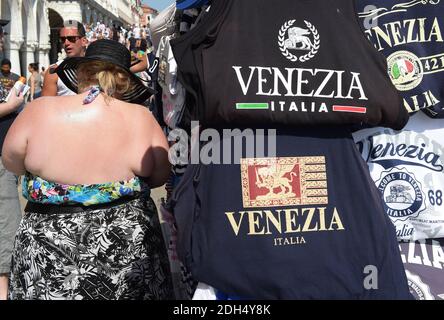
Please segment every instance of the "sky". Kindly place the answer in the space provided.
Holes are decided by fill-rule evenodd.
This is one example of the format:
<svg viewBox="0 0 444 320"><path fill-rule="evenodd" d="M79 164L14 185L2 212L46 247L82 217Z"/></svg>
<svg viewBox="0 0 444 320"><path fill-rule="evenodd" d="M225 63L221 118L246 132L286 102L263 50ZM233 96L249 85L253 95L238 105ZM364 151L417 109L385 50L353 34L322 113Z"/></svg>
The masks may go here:
<svg viewBox="0 0 444 320"><path fill-rule="evenodd" d="M153 8L158 10L160 12L174 2L176 1L174 0L142 0L143 3L148 5Z"/></svg>

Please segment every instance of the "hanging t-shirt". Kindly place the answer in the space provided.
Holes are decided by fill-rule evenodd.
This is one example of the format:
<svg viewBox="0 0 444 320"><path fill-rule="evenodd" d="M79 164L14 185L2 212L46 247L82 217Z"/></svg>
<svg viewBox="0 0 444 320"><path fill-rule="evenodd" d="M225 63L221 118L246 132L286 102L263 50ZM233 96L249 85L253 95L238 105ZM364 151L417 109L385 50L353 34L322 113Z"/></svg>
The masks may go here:
<svg viewBox="0 0 444 320"><path fill-rule="evenodd" d="M444 220L442 195L444 186L443 165L443 152L444 138L443 121L438 119L432 120L420 113L412 115L408 124L402 132L378 128L355 133L355 138L369 165L372 176L383 197L386 211L396 226L398 239L424 239L444 236ZM444 93L444 63L444 50L442 32L443 26L441 13L444 9L444 2L438 0L428 1L358 0L358 11L367 36L377 49L387 57L389 75L403 97L405 108L412 112L422 110L429 116L440 118L442 113Z"/></svg>
<svg viewBox="0 0 444 320"><path fill-rule="evenodd" d="M258 131L246 137L245 144L249 146L265 143L264 154L248 154L248 148L238 153L230 135L224 135L222 139L216 139L202 147L201 154L230 156L230 164L189 165L187 171L174 192L172 200L178 233L177 249L179 256L195 279L211 286L231 297L242 297L256 299L405 299L409 298L407 284L392 223L385 214L378 192L348 130L316 127L277 131L275 145L269 134ZM364 283L371 268L377 268L378 290L373 290Z"/></svg>
<svg viewBox="0 0 444 320"><path fill-rule="evenodd" d="M189 165L171 200L178 229L178 255L196 279L213 287L227 295L257 299L372 299L405 299L409 297L407 283L392 223L386 215L378 192L345 124L383 124L398 128L405 124L407 115L399 95L387 76L385 60L365 38L356 19L352 0L280 0L273 3L263 0L228 0L213 2L210 10L196 27L180 38L171 41L181 80L195 103L197 119L205 126L211 125L244 128L249 125L275 127L294 126L289 130L279 129L276 136L276 155L235 153L228 134L201 147L213 156L232 157L230 164ZM376 267L378 275L378 291L366 284L366 274L374 272ZM260 144L264 134L255 133L246 143L250 148ZM294 124L317 125L305 128Z"/></svg>
<svg viewBox="0 0 444 320"><path fill-rule="evenodd" d="M159 59L158 82L162 89L163 120L167 124L169 128L174 129L177 125L182 116L185 105L186 92L184 88L177 78L177 65L170 46L170 36L163 36L160 41L157 55Z"/></svg>
<svg viewBox="0 0 444 320"><path fill-rule="evenodd" d="M179 67L179 80L183 83L193 100L188 106L192 119L198 119L203 126L260 126L273 124L283 126L306 125L342 125L346 124L381 125L401 129L407 121L407 115L401 99L387 74L386 60L367 40L361 29L355 13L354 0L338 0L332 1L278 0L271 7L269 1L261 0L216 1L198 26L184 36L170 41Z"/></svg>
<svg viewBox="0 0 444 320"><path fill-rule="evenodd" d="M159 58L159 69L157 81L162 88L162 95L163 117L164 122L172 129L176 128L176 126L181 118L185 105L185 90L181 83L177 79L177 65L170 47L170 36L165 36L160 40L159 49L156 54Z"/></svg>
<svg viewBox="0 0 444 320"><path fill-rule="evenodd" d="M405 242L400 243L401 256L406 272L409 287L412 294L417 300L444 300L444 238L439 239L433 239L417 241Z"/></svg>
<svg viewBox="0 0 444 320"><path fill-rule="evenodd" d="M366 29L365 33L376 49L387 57L388 72L393 82L404 98L404 105L408 111L413 112L423 110L428 116L440 118L444 117L444 33L444 0L416 0L412 1L406 0L357 0L357 7L362 25Z"/></svg>
<svg viewBox="0 0 444 320"><path fill-rule="evenodd" d="M151 39L154 47L157 50L161 37L165 35L170 35L176 32L178 28L176 24L176 11L177 13L176 7L174 3L172 4L159 13L155 18L150 24Z"/></svg>
<svg viewBox="0 0 444 320"><path fill-rule="evenodd" d="M412 115L406 127L401 131L396 131L386 128L372 128L353 133L359 149L368 165L373 179L382 196L386 213L391 219L396 227L398 239L411 240L444 237L444 119L431 119L422 113Z"/></svg>

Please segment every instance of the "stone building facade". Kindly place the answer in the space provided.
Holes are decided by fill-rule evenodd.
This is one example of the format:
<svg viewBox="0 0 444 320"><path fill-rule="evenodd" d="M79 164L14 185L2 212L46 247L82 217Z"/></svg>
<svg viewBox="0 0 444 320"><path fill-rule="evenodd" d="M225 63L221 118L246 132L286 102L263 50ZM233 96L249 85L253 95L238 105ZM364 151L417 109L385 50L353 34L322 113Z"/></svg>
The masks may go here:
<svg viewBox="0 0 444 320"><path fill-rule="evenodd" d="M58 34L64 20L72 19L87 23L103 22L108 25L116 24L121 25L138 24L143 13L140 0L80 0L76 1L70 0L0 0L0 19L10 21L4 28L6 34L4 38L4 56L11 60L12 71L25 76L29 76L27 68L29 63L37 62L46 67L57 60L58 53L61 47L58 41Z"/></svg>

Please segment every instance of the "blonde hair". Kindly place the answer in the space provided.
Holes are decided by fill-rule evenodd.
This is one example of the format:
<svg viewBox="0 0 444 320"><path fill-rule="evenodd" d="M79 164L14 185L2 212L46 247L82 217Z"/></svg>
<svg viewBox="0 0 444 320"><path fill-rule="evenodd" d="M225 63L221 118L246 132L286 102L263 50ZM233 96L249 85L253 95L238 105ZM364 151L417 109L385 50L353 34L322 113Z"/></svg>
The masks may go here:
<svg viewBox="0 0 444 320"><path fill-rule="evenodd" d="M108 62L98 61L92 61L88 62L85 62L79 65L77 69L78 93L82 92L89 87L93 85L99 85L104 96L106 104L110 102L112 98L120 99L124 93L130 89L131 85L130 77L125 70L115 65Z"/></svg>

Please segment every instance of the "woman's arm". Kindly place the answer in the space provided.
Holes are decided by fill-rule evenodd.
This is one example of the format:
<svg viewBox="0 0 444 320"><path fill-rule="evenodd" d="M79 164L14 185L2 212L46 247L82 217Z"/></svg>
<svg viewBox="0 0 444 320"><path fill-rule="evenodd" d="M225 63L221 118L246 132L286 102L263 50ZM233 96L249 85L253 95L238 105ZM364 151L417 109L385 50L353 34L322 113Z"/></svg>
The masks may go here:
<svg viewBox="0 0 444 320"><path fill-rule="evenodd" d="M144 71L148 68L148 63L147 54L144 54L140 62L130 67L131 72L135 73L139 72Z"/></svg>
<svg viewBox="0 0 444 320"><path fill-rule="evenodd" d="M134 167L133 171L135 175L145 177L150 187L155 188L163 185L167 180L170 174L171 166L168 157L168 143L164 133L155 119L147 109L143 106L143 111L138 118L139 119L137 129L135 128L134 136L138 137L134 140L134 154Z"/></svg>
<svg viewBox="0 0 444 320"><path fill-rule="evenodd" d="M11 94L7 102L1 103L0 106L0 118L9 114L17 110L24 101L23 92L22 94L21 92L19 96L17 96L15 88L11 88Z"/></svg>
<svg viewBox="0 0 444 320"><path fill-rule="evenodd" d="M52 68L57 67L56 65L51 65L45 72L43 83L42 92L41 96L57 96L57 87L58 77L56 73L51 73L50 70L52 66Z"/></svg>
<svg viewBox="0 0 444 320"><path fill-rule="evenodd" d="M32 129L32 123L37 119L39 108L34 108L34 105L38 100L31 102L27 106L17 117L10 128L7 134L3 145L1 157L5 168L17 175L21 175L25 173L25 167L24 163L25 161L28 137Z"/></svg>
<svg viewBox="0 0 444 320"><path fill-rule="evenodd" d="M155 121L156 127L153 131L151 148L153 163L153 169L151 174L147 180L149 185L153 188L159 187L165 184L169 177L171 172L171 165L169 161L168 155L169 149L168 143L164 133L160 127L157 122L153 117L153 123Z"/></svg>

